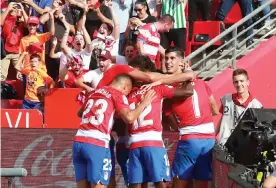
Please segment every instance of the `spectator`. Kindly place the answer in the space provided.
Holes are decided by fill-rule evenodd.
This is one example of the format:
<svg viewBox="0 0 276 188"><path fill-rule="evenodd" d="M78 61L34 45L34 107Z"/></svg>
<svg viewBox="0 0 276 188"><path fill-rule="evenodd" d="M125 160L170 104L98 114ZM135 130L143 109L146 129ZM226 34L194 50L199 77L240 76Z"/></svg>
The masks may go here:
<svg viewBox="0 0 276 188"><path fill-rule="evenodd" d="M122 54L123 52L124 38L124 34L126 30L128 24L128 20L129 18L130 12L132 5L132 0L114 0L113 3L114 12L115 12L118 18L120 18L119 23L120 21L120 29L119 46L119 54Z"/></svg>
<svg viewBox="0 0 276 188"><path fill-rule="evenodd" d="M247 108L262 108L262 104L249 92L248 88L250 83L247 71L243 69L236 69L233 72L232 80L233 78L233 84L236 90L236 93L230 94L225 95L221 100L222 105L220 109L220 113L222 113L222 116L220 122L217 127L217 132L219 132L219 136L218 140L219 144L224 145L231 134L240 118L242 117Z"/></svg>
<svg viewBox="0 0 276 188"><path fill-rule="evenodd" d="M124 50L124 51L123 55L125 56L118 55L116 56L112 56L112 62L116 63L117 64L127 64L134 58L134 54L135 46L131 43L126 43Z"/></svg>
<svg viewBox="0 0 276 188"><path fill-rule="evenodd" d="M37 55L36 53L30 56L30 61L31 69L25 68L24 69L24 65L21 66L21 70L20 70L26 77L26 87L25 96L22 104L22 108L25 109L36 109L41 110L41 101L40 103L37 93L37 89L41 86L45 86L45 82L49 88L53 88L54 86L54 82L50 76L45 72L43 70L39 69L39 65L41 62L41 58L38 53ZM23 60L28 54L27 52L23 52L18 60L21 65L23 61Z"/></svg>
<svg viewBox="0 0 276 188"><path fill-rule="evenodd" d="M160 36L159 32L169 32L172 27L173 27L174 23L174 18L170 15L164 15L164 16L160 18L158 22L147 24L139 28L139 32L138 36L137 41L138 52L144 55L148 55L154 63L157 55L158 50L159 51L161 55L165 56L165 51L163 47L160 44Z"/></svg>
<svg viewBox="0 0 276 188"><path fill-rule="evenodd" d="M50 58L59 59L63 60L64 61L62 62L66 62L68 61L63 59L66 59L67 58L62 51L60 51L56 53L55 50L58 42L57 38L55 38L57 37L53 38L52 42L52 46L49 56ZM74 37L68 36L67 42L67 46L70 48L72 48L72 44L74 39L72 38ZM59 71L64 67L62 63L60 63L59 66ZM58 41L60 42L62 41L60 40Z"/></svg>
<svg viewBox="0 0 276 188"><path fill-rule="evenodd" d="M114 56L118 55L119 42L120 32L120 24L115 12L113 8L112 7L112 1L105 1L106 5L110 10L112 17L111 15L111 19L105 18L102 16L101 15L103 22L101 25L99 29L99 33L105 38L109 40L106 41L114 40L114 42L109 45L105 42L105 46L109 48L110 53ZM99 42L99 38L98 37L92 41L92 45L94 47ZM98 11L99 11L99 9L95 10Z"/></svg>
<svg viewBox="0 0 276 188"><path fill-rule="evenodd" d="M104 17L110 20L112 19L112 14L111 16L110 8L107 7L105 3L101 3L100 7L95 9L90 10L87 14L87 20L85 24L87 30L90 35L94 33L94 30L98 30L103 22L102 18ZM92 1L87 1L89 5L94 5L99 1L95 0L90 0ZM103 0L105 1L107 0Z"/></svg>
<svg viewBox="0 0 276 188"><path fill-rule="evenodd" d="M24 26L27 25L28 16L27 15L23 8L22 4L20 3L10 2L6 10L2 13L1 18L2 33L2 37L5 42L4 43L4 49L1 49L6 51L6 56L1 62L1 81L2 81L6 80L8 73L10 63L12 63L14 67L18 70L19 70L18 64L19 52L19 47L20 41L24 35Z"/></svg>
<svg viewBox="0 0 276 188"><path fill-rule="evenodd" d="M89 70L83 70L83 65L81 56L80 56L76 55L78 56L73 56L73 59L69 61L68 62L65 67L63 67L60 71L60 76L59 74L60 80L64 83L64 87L67 88L75 88L77 87L75 83L75 81L87 72Z"/></svg>
<svg viewBox="0 0 276 188"><path fill-rule="evenodd" d="M103 77L104 73L105 72L114 65L112 64L111 59L111 55L109 51L102 50L99 56L99 68L94 70L92 70L86 73L82 76L76 81L76 85L81 88L84 89L89 92L93 90L93 88L97 88L98 85L100 81ZM85 84L83 83L88 83L92 86L91 87Z"/></svg>
<svg viewBox="0 0 276 188"><path fill-rule="evenodd" d="M148 15L150 15L156 18L158 18L157 5L157 1L155 0L133 0L133 5L135 5L138 1L140 2L144 2L144 3L147 7L147 11ZM137 11L134 10L136 9L133 9L132 14L132 16L137 16Z"/></svg>
<svg viewBox="0 0 276 188"><path fill-rule="evenodd" d="M139 34L138 29L139 27L144 25L148 23L151 23L156 22L156 18L150 15L150 13L148 7L147 2L143 0L137 0L134 7L134 11L138 14L134 17L139 19L130 19L130 25L129 23L125 33L125 38L128 39L130 38L133 43L136 43L138 32Z"/></svg>
<svg viewBox="0 0 276 188"><path fill-rule="evenodd" d="M70 25L70 32L74 34L75 34L75 28L73 24L73 18L71 13L66 11L63 11L65 6L64 2L60 0L54 0L53 3L51 12L53 13L54 17L54 21L55 29L56 31L54 36L59 40L63 38L62 37L65 31L66 30L64 25L62 19L65 19ZM50 75L54 80L58 77L59 71L58 73L59 68L58 68L60 63L58 59L52 59L49 55L51 47L51 41L46 42L46 49L45 53L46 55L45 60L46 58L46 64L49 76ZM40 17L40 23L45 25L44 26L44 31L49 31L50 26L50 22L49 20L50 18L48 13L44 14ZM58 52L59 50L60 52L60 46L59 43L56 47Z"/></svg>
<svg viewBox="0 0 276 188"><path fill-rule="evenodd" d="M186 27L185 8L187 4L187 0L163 0L161 5L162 7L161 16L168 14L172 16L173 17L175 21L172 29L168 32L162 33L161 36L161 46L166 49L170 46L171 42L174 42L174 45L182 49L183 50L185 50L186 46Z"/></svg>
<svg viewBox="0 0 276 188"><path fill-rule="evenodd" d="M225 19L225 18L233 6L234 6L235 2L238 2L239 5L241 10L242 16L243 18L251 13L253 8L252 7L252 0L222 0L219 8L217 13L216 14L216 19L223 22ZM253 42L253 37L251 37L247 40L246 45L247 47L251 45L254 41ZM253 27L251 27L247 32L247 36L249 36L253 34ZM251 25L252 25L252 19L250 19L244 24L248 27Z"/></svg>
<svg viewBox="0 0 276 188"><path fill-rule="evenodd" d="M52 0L23 0L22 3L26 4L28 8L27 10L28 10L30 14L28 15L32 16L39 17L45 13L50 11L52 6ZM40 26L37 28L39 33L41 33L43 32L43 28L42 25L38 25Z"/></svg>
<svg viewBox="0 0 276 188"><path fill-rule="evenodd" d="M209 0L189 0L188 3L188 10L189 30L189 41L193 40L192 39L193 33L193 26L195 21L197 20L198 10L200 10L202 19L204 21L210 20L211 10L211 1Z"/></svg>
<svg viewBox="0 0 276 188"><path fill-rule="evenodd" d="M33 16L29 17L27 22L28 24L28 28L29 34L21 39L20 43L19 52L21 54L24 52L26 52L28 47L33 43L39 43L43 45L43 49L42 53L37 54L40 56L41 60L40 68L41 67L46 73L45 58L45 51L44 44L54 35L55 31L54 22L54 18L52 12L49 12L49 14L51 21L51 25L50 32L39 34L36 31L39 26L39 20L38 18ZM30 68L29 59L29 55L27 55L24 59L24 64L25 68Z"/></svg>
<svg viewBox="0 0 276 188"><path fill-rule="evenodd" d="M63 18L63 22L66 28L66 30L63 36L61 44L61 47L65 55L71 57L71 58L76 55L80 55L82 58L84 66L83 68L87 70L89 69L90 62L91 60L92 50L91 43L91 39L85 27L85 25L86 15L87 11L85 11L82 17L81 26L82 32L80 32L78 31L74 37L73 43L72 44L73 48L68 47L67 44L69 34L70 30L70 26ZM64 58L61 62L60 68L62 69L67 63L67 59ZM85 49L84 47L85 45Z"/></svg>

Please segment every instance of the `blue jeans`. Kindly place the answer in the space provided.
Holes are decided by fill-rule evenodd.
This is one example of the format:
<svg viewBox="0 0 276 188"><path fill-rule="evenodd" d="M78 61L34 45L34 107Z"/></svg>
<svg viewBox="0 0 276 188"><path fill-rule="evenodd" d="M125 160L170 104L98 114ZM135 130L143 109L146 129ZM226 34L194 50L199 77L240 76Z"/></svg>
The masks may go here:
<svg viewBox="0 0 276 188"><path fill-rule="evenodd" d="M236 2L238 2L239 5L241 10L242 16L243 17L244 17L250 14L253 10L252 4L252 0L222 0L220 7L216 15L216 19L222 21L224 21L227 15ZM252 25L253 22L252 19L249 19L245 24L247 27L251 25ZM253 34L253 27L247 31L247 36L249 36ZM253 41L253 37L250 37L247 42L252 41Z"/></svg>
<svg viewBox="0 0 276 188"><path fill-rule="evenodd" d="M267 8L266 6L264 10L263 8L263 12L264 16L268 14L270 11L270 6L267 6ZM258 1L260 5L261 6L266 3L267 0L260 0ZM266 17L265 21L270 21L270 16L269 16L267 17Z"/></svg>
<svg viewBox="0 0 276 188"><path fill-rule="evenodd" d="M117 52L121 55L123 55L124 45L124 33L120 33L119 44L119 52Z"/></svg>

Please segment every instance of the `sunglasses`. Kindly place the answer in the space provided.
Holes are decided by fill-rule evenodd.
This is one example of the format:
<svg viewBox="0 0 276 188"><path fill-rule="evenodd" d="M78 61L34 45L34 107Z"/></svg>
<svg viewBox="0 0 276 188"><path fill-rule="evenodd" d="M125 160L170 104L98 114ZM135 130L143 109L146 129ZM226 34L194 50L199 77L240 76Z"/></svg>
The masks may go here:
<svg viewBox="0 0 276 188"><path fill-rule="evenodd" d="M135 12L140 12L144 9L142 8L140 9L134 9Z"/></svg>

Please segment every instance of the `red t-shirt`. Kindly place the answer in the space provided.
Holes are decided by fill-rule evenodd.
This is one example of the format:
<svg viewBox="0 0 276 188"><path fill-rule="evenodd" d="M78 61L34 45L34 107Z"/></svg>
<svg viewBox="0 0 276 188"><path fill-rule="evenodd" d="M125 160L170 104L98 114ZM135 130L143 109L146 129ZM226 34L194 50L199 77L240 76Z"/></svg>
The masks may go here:
<svg viewBox="0 0 276 188"><path fill-rule="evenodd" d="M127 65L120 65L116 64L114 65L105 72L104 73L103 77L99 83L97 87L98 88L105 86L106 86L112 83L113 80L117 75L122 74L127 74L135 69Z"/></svg>
<svg viewBox="0 0 276 188"><path fill-rule="evenodd" d="M23 37L24 27L24 23L22 22L18 23L18 26L15 33L12 33L13 30L15 26L17 18L16 16L7 15L6 19L4 21L2 28L2 36L5 40L5 50L10 53L14 53L18 54L19 53L19 49L20 41ZM10 36L14 35L13 36L13 37Z"/></svg>
<svg viewBox="0 0 276 188"><path fill-rule="evenodd" d="M153 87L156 93L156 97L151 104L146 107L140 115L138 119L133 124L129 126L129 132L131 136L130 143L131 141L130 149L133 149L139 147L151 146L156 147L163 147L162 134L162 122L161 124L162 116L162 103L164 98L172 98L175 90L175 88L170 86L163 85ZM136 88L128 95L128 99L131 109L135 109L138 104L141 100L141 98L145 91Z"/></svg>
<svg viewBox="0 0 276 188"><path fill-rule="evenodd" d="M76 76L74 73L74 71L69 70L67 73L68 77L64 82L65 88L77 88L76 83L75 85L75 80L79 79L79 78L87 72L90 70L83 70L81 74L80 72L80 74Z"/></svg>
<svg viewBox="0 0 276 188"><path fill-rule="evenodd" d="M121 109L125 108L129 108L128 104L127 99L123 94L123 93L111 87L101 87L103 88L96 89L89 97L84 106L84 110L80 127L75 137L75 141L84 142L94 144L103 147L107 147L110 139L110 132L111 132L114 120L114 115L115 111L119 111Z"/></svg>

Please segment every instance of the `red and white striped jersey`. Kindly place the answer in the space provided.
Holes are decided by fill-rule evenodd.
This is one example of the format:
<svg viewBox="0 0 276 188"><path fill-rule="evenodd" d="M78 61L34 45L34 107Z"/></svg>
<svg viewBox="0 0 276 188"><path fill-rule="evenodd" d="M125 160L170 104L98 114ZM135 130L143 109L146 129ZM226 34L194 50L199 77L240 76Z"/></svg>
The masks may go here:
<svg viewBox="0 0 276 188"><path fill-rule="evenodd" d="M111 87L106 86L95 90L89 97L86 101L81 123L78 131L75 137L75 141L88 143L102 147L109 148L110 134L113 126L114 118L113 118L115 111L118 111L124 108L129 108L128 102L126 96L119 91Z"/></svg>
<svg viewBox="0 0 276 188"><path fill-rule="evenodd" d="M215 134L214 125L212 118L212 114L210 102L210 97L212 94L210 89L206 83L203 80L197 79L193 82L194 86L194 94L190 97L184 100L176 100L173 102L172 109L179 121L179 130L181 139L196 138L214 138Z"/></svg>
<svg viewBox="0 0 276 188"><path fill-rule="evenodd" d="M143 47L144 49L144 53L149 56L152 61L155 62L159 47L160 43L160 35L154 23L149 23L139 28L139 33L137 39L138 41L142 41L144 43Z"/></svg>
<svg viewBox="0 0 276 188"><path fill-rule="evenodd" d="M130 149L141 147L149 146L156 147L164 147L162 137L162 123L161 125L162 117L162 106L163 98L171 98L173 95L175 90L172 86L160 85L152 88L156 91L156 97L151 104L146 107L140 115L138 119L131 125L129 127L130 141ZM141 100L141 98L145 91L135 88L128 96L129 103L130 105L130 109L135 109Z"/></svg>

